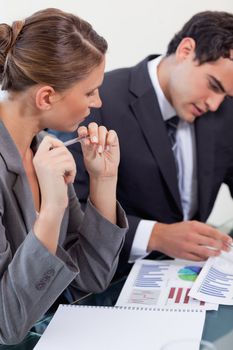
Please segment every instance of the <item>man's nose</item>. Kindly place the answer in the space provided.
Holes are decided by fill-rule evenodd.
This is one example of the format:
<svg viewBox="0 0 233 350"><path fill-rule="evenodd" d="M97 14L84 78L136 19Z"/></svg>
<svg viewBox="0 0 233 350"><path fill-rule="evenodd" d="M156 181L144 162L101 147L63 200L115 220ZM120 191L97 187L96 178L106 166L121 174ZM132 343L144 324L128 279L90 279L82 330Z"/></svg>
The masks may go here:
<svg viewBox="0 0 233 350"><path fill-rule="evenodd" d="M211 112L215 112L219 107L223 101L225 97L225 95L223 94L218 94L214 93L216 94L212 94L207 98L206 103L208 110L213 111Z"/></svg>

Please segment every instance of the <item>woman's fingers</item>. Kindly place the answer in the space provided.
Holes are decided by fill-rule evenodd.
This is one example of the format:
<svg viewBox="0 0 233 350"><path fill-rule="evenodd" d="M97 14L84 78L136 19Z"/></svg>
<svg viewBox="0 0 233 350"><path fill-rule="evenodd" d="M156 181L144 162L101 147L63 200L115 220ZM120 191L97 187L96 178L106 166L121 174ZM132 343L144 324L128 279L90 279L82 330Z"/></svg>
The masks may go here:
<svg viewBox="0 0 233 350"><path fill-rule="evenodd" d="M118 141L117 133L113 130L109 130L108 132L107 139L106 143L108 147L115 146L117 145Z"/></svg>
<svg viewBox="0 0 233 350"><path fill-rule="evenodd" d="M61 147L64 146L63 142L54 137L50 136L45 136L39 146L38 150L40 150L40 152L45 152L57 147Z"/></svg>
<svg viewBox="0 0 233 350"><path fill-rule="evenodd" d="M92 145L99 145L95 148L99 154L106 150L108 151L109 150L111 146L116 145L118 140L116 132L114 130L110 130L108 131L106 127L101 125L102 126L99 126L95 123L93 122L88 125L88 127L83 126L79 127L78 131L78 135L81 136L89 136L89 138L85 139L82 141L85 146Z"/></svg>
<svg viewBox="0 0 233 350"><path fill-rule="evenodd" d="M98 144L99 143L98 126L96 123L93 122L88 125L88 131L90 138L91 143L96 144Z"/></svg>
<svg viewBox="0 0 233 350"><path fill-rule="evenodd" d="M64 145L62 141L58 140L55 138L48 136L46 136L42 141L34 158L35 163L39 166L43 164L43 167L51 172L61 173L60 175L64 176L66 183L70 183L74 181L75 176L76 172L76 166L72 155L69 151Z"/></svg>
<svg viewBox="0 0 233 350"><path fill-rule="evenodd" d="M98 130L98 134L99 144L97 149L98 153L103 153L104 149L105 151L106 145L106 141L108 133L108 132L105 126L100 126Z"/></svg>

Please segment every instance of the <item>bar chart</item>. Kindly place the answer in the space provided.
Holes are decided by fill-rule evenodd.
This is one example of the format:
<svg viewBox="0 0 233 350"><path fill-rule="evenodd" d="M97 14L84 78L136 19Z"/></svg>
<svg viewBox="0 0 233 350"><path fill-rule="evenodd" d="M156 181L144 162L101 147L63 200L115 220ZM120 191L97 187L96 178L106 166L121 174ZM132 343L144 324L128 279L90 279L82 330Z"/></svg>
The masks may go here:
<svg viewBox="0 0 233 350"><path fill-rule="evenodd" d="M168 296L167 300L166 305L179 305L184 304L182 305L187 305L191 306L196 305L204 306L205 304L205 302L197 300L194 299L188 296L188 294L191 288L171 287L169 290Z"/></svg>

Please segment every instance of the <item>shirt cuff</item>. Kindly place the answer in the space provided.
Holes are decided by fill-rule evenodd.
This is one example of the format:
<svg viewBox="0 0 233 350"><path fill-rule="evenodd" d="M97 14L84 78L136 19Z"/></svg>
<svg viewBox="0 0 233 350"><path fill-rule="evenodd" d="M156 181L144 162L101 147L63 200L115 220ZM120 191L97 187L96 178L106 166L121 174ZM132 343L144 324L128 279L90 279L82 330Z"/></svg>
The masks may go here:
<svg viewBox="0 0 233 350"><path fill-rule="evenodd" d="M139 259L143 258L149 254L151 252L147 252L147 249L149 241L154 225L157 221L145 220L141 220L138 226L136 231L131 249L129 258L128 262L130 263L134 263L137 259Z"/></svg>

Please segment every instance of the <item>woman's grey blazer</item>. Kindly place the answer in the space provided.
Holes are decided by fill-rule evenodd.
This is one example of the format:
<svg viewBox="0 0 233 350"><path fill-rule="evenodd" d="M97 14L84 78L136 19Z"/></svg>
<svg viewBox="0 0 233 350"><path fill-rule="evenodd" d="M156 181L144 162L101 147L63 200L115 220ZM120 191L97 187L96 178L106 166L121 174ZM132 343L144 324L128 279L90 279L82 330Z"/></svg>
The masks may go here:
<svg viewBox="0 0 233 350"><path fill-rule="evenodd" d="M118 255L123 243L124 237L127 227L127 222L123 211L118 204L118 226L112 224L102 217L89 201L85 214L81 211L79 203L72 186L69 186L69 206L65 212L60 231L59 244L56 255L51 254L36 237L33 231L33 226L36 219L36 215L32 195L19 153L14 143L4 125L0 122L0 343L11 344L20 342L33 325L49 308L66 287L71 284L73 294L77 290L99 292L106 288L114 273L118 262ZM41 136L35 138L33 147L37 148Z"/></svg>

